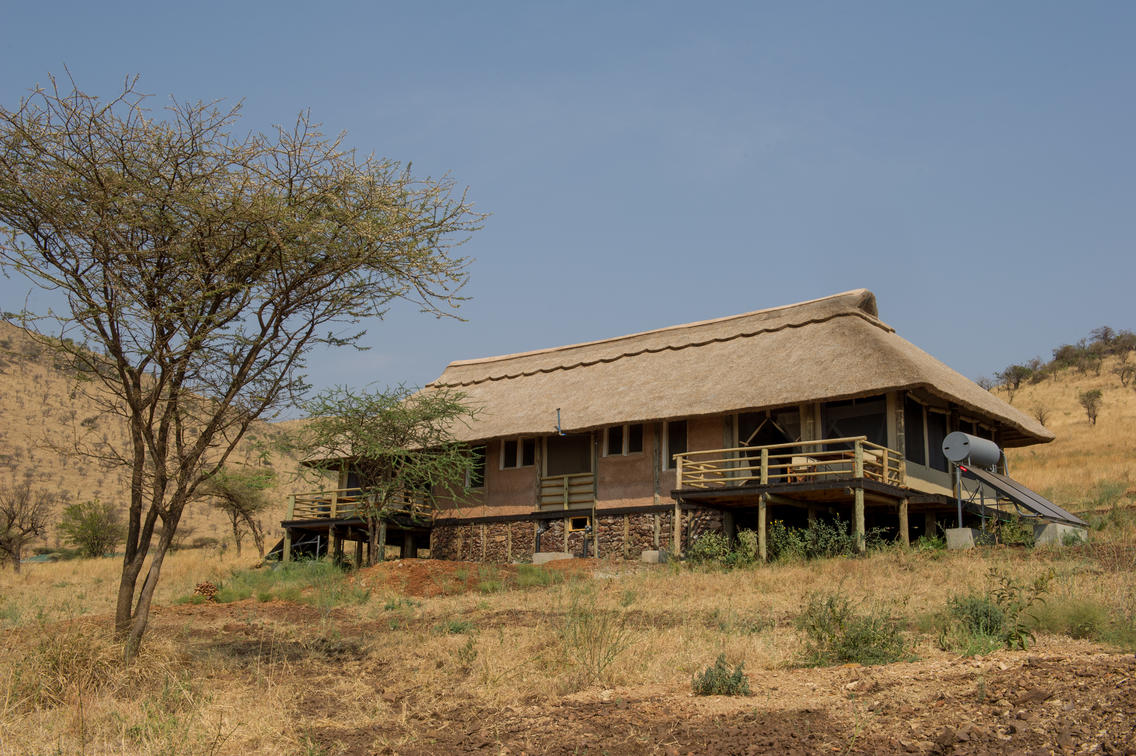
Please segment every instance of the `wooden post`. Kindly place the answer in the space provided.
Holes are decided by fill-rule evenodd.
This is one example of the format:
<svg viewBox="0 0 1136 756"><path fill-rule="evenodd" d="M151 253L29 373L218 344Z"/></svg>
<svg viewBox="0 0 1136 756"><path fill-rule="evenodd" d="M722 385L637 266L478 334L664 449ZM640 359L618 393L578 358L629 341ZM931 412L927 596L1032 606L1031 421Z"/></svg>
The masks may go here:
<svg viewBox="0 0 1136 756"><path fill-rule="evenodd" d="M403 542L401 546L400 555L400 559L408 559L415 558L417 551L414 544L414 537L412 532L408 531L404 531L403 536Z"/></svg>
<svg viewBox="0 0 1136 756"><path fill-rule="evenodd" d="M512 523L508 522L506 525L506 561L511 563L511 555L512 539L511 537Z"/></svg>
<svg viewBox="0 0 1136 756"><path fill-rule="evenodd" d="M289 497L288 511L286 520L290 520L294 519L294 512L295 508L296 498L295 494L291 494Z"/></svg>
<svg viewBox="0 0 1136 756"><path fill-rule="evenodd" d="M282 560L285 562L291 562L292 536L291 529L285 529Z"/></svg>
<svg viewBox="0 0 1136 756"><path fill-rule="evenodd" d="M570 542L569 536L570 518L566 517L562 519L563 529L563 547L562 551L566 553L569 552Z"/></svg>
<svg viewBox="0 0 1136 756"><path fill-rule="evenodd" d="M676 560L680 558L681 554L681 515L680 502L676 499L673 512L673 556Z"/></svg>
<svg viewBox="0 0 1136 756"><path fill-rule="evenodd" d="M675 454L674 458L676 465L676 489L680 491L683 487L683 483L685 458L685 454Z"/></svg>
<svg viewBox="0 0 1136 756"><path fill-rule="evenodd" d="M355 540L354 559L354 564L356 568L362 567L363 549L363 540Z"/></svg>
<svg viewBox="0 0 1136 756"><path fill-rule="evenodd" d="M768 554L767 547L767 528L768 494L762 493L759 498L758 511L758 549L760 558L762 562L766 562Z"/></svg>
<svg viewBox="0 0 1136 756"><path fill-rule="evenodd" d="M768 482L769 448L761 448L760 467L760 485L767 485L769 481Z"/></svg>
<svg viewBox="0 0 1136 756"><path fill-rule="evenodd" d="M376 547L378 554L372 559L375 561L385 561L385 557L387 538L387 523L385 519L380 519L379 524L378 537Z"/></svg>
<svg viewBox="0 0 1136 756"><path fill-rule="evenodd" d="M817 517L817 507L813 505L809 505L807 509L808 526L811 528L816 521Z"/></svg>
<svg viewBox="0 0 1136 756"><path fill-rule="evenodd" d="M930 511L924 511L924 535L928 537L934 537L937 533L937 523L935 513Z"/></svg>
<svg viewBox="0 0 1136 756"><path fill-rule="evenodd" d="M653 546L655 550L661 549L661 515L657 512L653 514Z"/></svg>
<svg viewBox="0 0 1136 756"><path fill-rule="evenodd" d="M335 520L338 516L338 490L336 490L331 493L330 519Z"/></svg>
<svg viewBox="0 0 1136 756"><path fill-rule="evenodd" d="M854 464L853 477L860 479L864 477L864 450L861 440L854 442ZM862 496L862 488L861 493Z"/></svg>
<svg viewBox="0 0 1136 756"><path fill-rule="evenodd" d="M630 538L630 515L625 514L623 518L623 546L622 551L624 560L629 559L630 551L630 546L629 542Z"/></svg>
<svg viewBox="0 0 1136 756"><path fill-rule="evenodd" d="M910 546L910 541L908 509L908 498L904 498L899 501L899 508L898 512L900 539L903 546L906 548Z"/></svg>
<svg viewBox="0 0 1136 756"><path fill-rule="evenodd" d="M854 509L853 532L856 550L862 554L866 548L865 535L865 516L864 489L858 486L854 491Z"/></svg>
<svg viewBox="0 0 1136 756"><path fill-rule="evenodd" d="M338 553L339 549L339 545L337 540L337 536L334 525L329 525L328 536L328 542L327 555L333 559Z"/></svg>
<svg viewBox="0 0 1136 756"><path fill-rule="evenodd" d="M735 541L736 532L735 527L735 519L733 511L727 511L723 513L723 526L727 540L727 543L732 547Z"/></svg>

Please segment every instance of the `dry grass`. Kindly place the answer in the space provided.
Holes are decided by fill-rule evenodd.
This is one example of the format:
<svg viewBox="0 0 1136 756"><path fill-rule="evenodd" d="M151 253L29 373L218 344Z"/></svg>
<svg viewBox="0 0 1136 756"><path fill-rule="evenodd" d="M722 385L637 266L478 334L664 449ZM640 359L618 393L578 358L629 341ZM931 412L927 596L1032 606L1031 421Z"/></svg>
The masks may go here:
<svg viewBox="0 0 1136 756"><path fill-rule="evenodd" d="M1049 494L1058 503L1075 510L1100 508L1116 502L1126 506L1136 504L1136 406L1136 386L1122 386L1113 370L1120 363L1113 357L1104 362L1100 375L1066 370L1037 384L1023 386L1014 394L1013 405L1032 415L1039 406L1048 411L1046 425L1058 438L1052 443L1008 451L1011 474L1036 490ZM1100 388L1103 398L1097 425L1091 425L1078 399L1081 392ZM998 396L1007 399L1004 389L994 389Z"/></svg>
<svg viewBox="0 0 1136 756"><path fill-rule="evenodd" d="M21 576L0 572L0 596L21 611L0 613L4 636L0 664L0 752L223 753L316 752L339 732L371 732L363 749L402 751L465 705L494 710L549 706L572 695L595 695L604 687L625 695L688 694L691 677L723 654L731 664L744 663L757 695L769 697L760 679L796 664L802 644L793 622L810 595L839 590L858 603L881 605L905 620L920 658L944 659L927 624L953 594L984 591L991 566L1024 581L1053 568L1056 574L1052 595L1097 604L1112 617L1136 620L1136 564L1101 561L1091 545L1075 549L1026 551L1002 548L968 554L882 552L867 558L716 572L604 564L596 577L536 588L409 599L377 588L364 603L344 602L325 615L316 606L249 600L232 604L167 606L156 611L144 658L134 668L122 669L107 630L117 564L110 559L26 566ZM164 605L239 564L203 552L174 554L158 599ZM568 632L573 615L604 631L598 634ZM593 664L606 650L589 646L615 640L602 670Z"/></svg>

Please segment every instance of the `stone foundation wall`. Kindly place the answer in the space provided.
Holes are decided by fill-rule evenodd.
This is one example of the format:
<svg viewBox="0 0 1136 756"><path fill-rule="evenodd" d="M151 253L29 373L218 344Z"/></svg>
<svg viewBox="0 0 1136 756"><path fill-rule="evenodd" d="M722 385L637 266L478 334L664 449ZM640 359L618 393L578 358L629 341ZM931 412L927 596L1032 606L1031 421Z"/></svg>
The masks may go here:
<svg viewBox="0 0 1136 756"><path fill-rule="evenodd" d="M585 536L589 538L588 555L595 558L597 539L600 558L638 560L642 551L659 549L671 551L673 540L673 510L668 509L655 512L628 514L599 514L593 524L595 532L587 535L582 531L568 532L568 548L565 549L565 520L560 518L544 521L548 526L541 536L541 552L568 551L582 556ZM530 561L535 548L535 536L539 521L518 520L513 522L437 525L432 530L430 547L432 558L502 563ZM705 532L724 530L722 513L712 510L684 510L681 534L683 549L687 549L694 538Z"/></svg>

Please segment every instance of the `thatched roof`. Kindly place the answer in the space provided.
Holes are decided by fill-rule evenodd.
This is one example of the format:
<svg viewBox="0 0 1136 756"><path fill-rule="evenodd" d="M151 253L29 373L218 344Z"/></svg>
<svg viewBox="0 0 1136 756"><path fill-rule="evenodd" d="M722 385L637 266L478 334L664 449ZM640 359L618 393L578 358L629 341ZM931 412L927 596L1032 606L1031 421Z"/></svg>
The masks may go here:
<svg viewBox="0 0 1136 756"><path fill-rule="evenodd" d="M860 289L806 302L598 341L516 354L452 362L438 379L427 386L459 388L482 413L470 427L456 429L462 440L472 441L504 436L541 435L553 432L560 407L562 428L569 433L617 423L679 419L878 394L897 389L923 389L1003 428L1003 444L1016 446L1053 440L1052 432L897 335L893 328L879 320L873 293Z"/></svg>

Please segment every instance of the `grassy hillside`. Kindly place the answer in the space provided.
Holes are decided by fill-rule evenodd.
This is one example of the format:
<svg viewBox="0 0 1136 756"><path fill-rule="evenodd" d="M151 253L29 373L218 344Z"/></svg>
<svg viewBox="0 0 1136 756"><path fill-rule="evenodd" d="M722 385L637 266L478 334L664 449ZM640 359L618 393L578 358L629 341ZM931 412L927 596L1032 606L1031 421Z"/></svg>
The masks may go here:
<svg viewBox="0 0 1136 756"><path fill-rule="evenodd" d="M1105 359L1098 374L1095 369L1081 370L1070 368L1058 371L1034 384L1023 383L1013 394L1012 405L1032 415L1042 408L1046 416L1045 425L1057 435L1056 440L1048 444L1007 451L1011 475L1060 504L1074 510L1107 508L1115 504L1132 505L1136 503L1136 385L1123 386L1115 370L1121 364L1120 358L1112 357ZM1091 425L1078 399L1082 393L1094 389L1102 390L1102 399L1097 424ZM1008 401L1010 396L1003 386L992 392Z"/></svg>
<svg viewBox="0 0 1136 756"><path fill-rule="evenodd" d="M52 355L20 328L0 320L0 486L9 485L29 475L37 487L65 493L75 502L98 498L103 501L126 502L129 482L125 468L108 466L95 459L74 453L77 439L90 438L106 441L118 448L126 448L127 434L121 418L104 414L96 403L76 387L75 381L56 366ZM203 500L188 506L179 529L186 543L209 538L222 539L230 534L226 518ZM261 518L269 533L275 534L286 508L287 494L293 487L294 461L273 454L268 460L278 473L278 483L269 493L275 503ZM249 441L239 448L234 461L239 464L260 465L255 442L273 434L273 426L263 423L256 426ZM53 527L46 545L59 546L60 537Z"/></svg>

